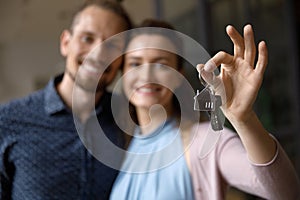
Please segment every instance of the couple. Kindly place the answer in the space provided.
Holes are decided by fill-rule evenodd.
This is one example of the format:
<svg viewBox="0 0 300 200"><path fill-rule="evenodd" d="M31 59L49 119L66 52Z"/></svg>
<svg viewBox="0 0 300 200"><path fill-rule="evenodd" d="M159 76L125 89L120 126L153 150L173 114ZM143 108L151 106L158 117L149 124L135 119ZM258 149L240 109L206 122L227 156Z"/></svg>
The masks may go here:
<svg viewBox="0 0 300 200"><path fill-rule="evenodd" d="M127 44L122 40L113 41L105 48L112 48L112 52L121 51L125 48L129 51L122 57L113 60L105 71L96 71L93 67L102 64L89 60L83 64L91 50L114 35L131 28L130 19L120 5L111 1L90 1L75 14L71 28L63 32L61 38L61 53L66 59L65 73L50 81L46 88L20 100L15 100L0 107L0 132L1 162L0 166L1 184L0 193L2 199L144 199L224 199L228 184L250 193L269 199L295 199L298 192L299 182L292 165L278 142L264 129L252 108L260 85L267 62L267 50L264 42L260 43L258 49L258 63L254 62L256 53L252 28L246 25L243 37L231 25L226 30L234 45L234 56L220 51L205 65L199 64L198 69L203 79L212 84L217 93L227 97L221 109L237 131L239 138L227 129L223 130L215 147L204 156L199 158L199 150L203 144L203 133L207 133L209 123L197 123L189 119L180 119L181 113L173 93L182 83L179 74L183 72L180 57L173 53L160 49L142 48L150 45L166 45L171 49L177 49L177 42L159 32L144 33L143 31L130 35ZM89 127L97 119L104 133L113 143L122 148L127 144L124 135L115 122L110 103L112 96L104 89L112 81L121 65L123 73L123 89L125 96L130 100L133 119L138 125L130 142L124 162L117 158L116 165L121 167L121 172L98 161L84 146L78 136L77 131L87 136L90 132ZM141 158L129 157L132 151L134 155L143 154L148 156L149 166L142 162L140 168L135 166ZM167 24L161 22L149 21L142 26L172 28ZM221 65L221 74L214 78L219 81L211 82L210 76L215 67ZM75 109L72 100L74 87L80 97ZM94 53L98 56L113 57L113 53L107 50ZM227 94L220 92L216 83L223 83ZM153 155L169 145L171 150ZM166 165L160 166L160 160L171 159ZM91 138L83 143L96 145ZM106 149L99 144L101 150L109 153L111 149ZM151 163L158 164L158 168L151 168ZM95 88L94 81L99 79L99 73L101 77ZM141 169L144 173L133 173ZM89 104L92 97L94 104Z"/></svg>

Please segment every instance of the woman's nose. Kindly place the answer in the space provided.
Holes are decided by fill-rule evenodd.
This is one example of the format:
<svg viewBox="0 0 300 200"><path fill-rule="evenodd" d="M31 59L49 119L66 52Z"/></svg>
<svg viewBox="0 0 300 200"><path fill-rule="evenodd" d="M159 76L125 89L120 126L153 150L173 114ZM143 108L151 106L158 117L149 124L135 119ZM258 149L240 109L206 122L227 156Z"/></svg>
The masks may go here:
<svg viewBox="0 0 300 200"><path fill-rule="evenodd" d="M139 71L139 74L138 74L140 78L141 79L145 81L154 81L155 79L155 70L153 66L154 65L150 63L146 63L141 66L140 67L138 71Z"/></svg>

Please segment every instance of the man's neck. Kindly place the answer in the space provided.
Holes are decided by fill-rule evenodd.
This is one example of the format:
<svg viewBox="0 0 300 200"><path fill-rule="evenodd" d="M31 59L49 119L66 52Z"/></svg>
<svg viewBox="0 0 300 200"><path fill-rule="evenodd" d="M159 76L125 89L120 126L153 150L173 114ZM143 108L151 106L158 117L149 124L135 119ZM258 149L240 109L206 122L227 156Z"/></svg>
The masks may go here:
<svg viewBox="0 0 300 200"><path fill-rule="evenodd" d="M95 93L87 91L76 85L72 79L69 76L65 75L64 76L61 82L57 85L57 90L62 99L67 106L67 107L71 109L73 113L75 113L79 118L82 123L86 122L86 121L90 116L91 112L95 109L95 106L100 100L103 95L103 91L98 91Z"/></svg>

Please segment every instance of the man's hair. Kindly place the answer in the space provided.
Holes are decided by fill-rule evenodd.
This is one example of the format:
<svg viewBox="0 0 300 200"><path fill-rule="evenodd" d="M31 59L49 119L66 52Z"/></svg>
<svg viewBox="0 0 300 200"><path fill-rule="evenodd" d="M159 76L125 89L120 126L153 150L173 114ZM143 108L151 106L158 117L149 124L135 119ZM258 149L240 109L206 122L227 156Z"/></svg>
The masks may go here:
<svg viewBox="0 0 300 200"><path fill-rule="evenodd" d="M86 8L92 6L96 6L101 8L112 12L122 18L125 24L125 29L127 30L132 28L132 22L127 12L120 3L115 0L86 0L83 5L78 8L76 12L75 10L73 17L72 16L72 21L70 29L72 31L79 18L82 11Z"/></svg>

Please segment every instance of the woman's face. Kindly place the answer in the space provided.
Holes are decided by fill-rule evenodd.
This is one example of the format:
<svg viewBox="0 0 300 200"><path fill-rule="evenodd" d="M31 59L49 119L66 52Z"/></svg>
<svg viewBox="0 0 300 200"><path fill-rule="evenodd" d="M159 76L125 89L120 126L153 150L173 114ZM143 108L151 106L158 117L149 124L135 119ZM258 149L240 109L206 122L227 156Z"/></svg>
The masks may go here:
<svg viewBox="0 0 300 200"><path fill-rule="evenodd" d="M154 35L143 34L135 37L129 43L125 57L123 76L123 88L126 95L130 102L137 108L144 108L148 109L155 104L159 104L165 107L171 107L173 94L174 89L178 87L180 83L178 76L177 55L158 48L148 48L151 47L161 47L165 49L174 50L174 46L168 39L163 36L152 34Z"/></svg>

